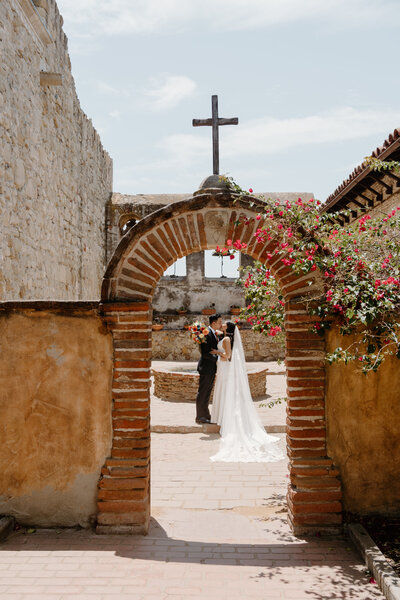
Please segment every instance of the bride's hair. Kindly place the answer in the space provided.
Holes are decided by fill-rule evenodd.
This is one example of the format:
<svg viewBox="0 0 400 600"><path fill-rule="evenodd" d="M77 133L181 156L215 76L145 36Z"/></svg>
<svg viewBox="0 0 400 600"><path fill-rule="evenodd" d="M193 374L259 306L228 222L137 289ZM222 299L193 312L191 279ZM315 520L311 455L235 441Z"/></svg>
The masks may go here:
<svg viewBox="0 0 400 600"><path fill-rule="evenodd" d="M231 322L232 321L227 321L226 324L227 328L226 331L226 335L230 338L231 344L231 349L233 348L234 342L234 336L236 327L235 323Z"/></svg>

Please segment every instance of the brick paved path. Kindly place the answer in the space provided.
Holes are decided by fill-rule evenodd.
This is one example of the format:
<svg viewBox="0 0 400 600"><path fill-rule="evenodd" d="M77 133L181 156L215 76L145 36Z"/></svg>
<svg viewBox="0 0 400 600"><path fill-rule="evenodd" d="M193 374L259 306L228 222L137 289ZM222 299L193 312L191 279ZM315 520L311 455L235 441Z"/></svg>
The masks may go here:
<svg viewBox="0 0 400 600"><path fill-rule="evenodd" d="M292 536L286 522L285 496L287 481L286 462L245 464L211 463L208 457L217 451L219 437L214 434L152 434L152 522L148 537L98 536L88 530L39 530L34 533L17 532L0 546L0 600L185 600L189 598L215 600L266 600L270 599L307 600L368 600L383 598L376 585L369 584L365 569L358 556L345 538L324 539L316 536L305 540ZM284 447L284 435L279 443Z"/></svg>

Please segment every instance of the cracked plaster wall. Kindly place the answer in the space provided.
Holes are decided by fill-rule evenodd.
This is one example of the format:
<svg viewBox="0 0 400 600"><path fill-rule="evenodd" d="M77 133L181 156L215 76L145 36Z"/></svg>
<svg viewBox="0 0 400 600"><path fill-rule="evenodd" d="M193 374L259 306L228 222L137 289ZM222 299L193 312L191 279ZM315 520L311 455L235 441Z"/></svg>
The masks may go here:
<svg viewBox="0 0 400 600"><path fill-rule="evenodd" d="M0 311L0 353L5 359L0 362L0 436L2 443L0 458L0 514L13 514L20 523L46 526L87 526L96 513L97 485L102 467L111 450L111 389L113 352L111 334L104 329L100 318L95 310L65 313L48 310L19 309L18 311Z"/></svg>

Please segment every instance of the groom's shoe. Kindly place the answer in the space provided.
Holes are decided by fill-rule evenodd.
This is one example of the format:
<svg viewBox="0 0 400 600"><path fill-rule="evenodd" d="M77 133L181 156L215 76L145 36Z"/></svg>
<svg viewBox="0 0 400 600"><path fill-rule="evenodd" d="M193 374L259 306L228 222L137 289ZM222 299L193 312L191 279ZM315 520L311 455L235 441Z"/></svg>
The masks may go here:
<svg viewBox="0 0 400 600"><path fill-rule="evenodd" d="M196 418L196 423L201 424L209 424L210 422L210 420L204 417L200 417L202 418Z"/></svg>

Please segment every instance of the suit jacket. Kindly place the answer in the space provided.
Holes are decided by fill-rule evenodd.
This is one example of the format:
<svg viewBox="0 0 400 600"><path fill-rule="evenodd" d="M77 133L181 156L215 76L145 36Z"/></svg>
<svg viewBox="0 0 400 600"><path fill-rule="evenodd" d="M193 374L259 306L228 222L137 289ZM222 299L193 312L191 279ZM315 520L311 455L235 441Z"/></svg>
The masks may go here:
<svg viewBox="0 0 400 600"><path fill-rule="evenodd" d="M206 337L206 341L200 344L201 356L199 360L197 369L199 373L209 371L211 372L216 370L216 364L218 359L218 355L209 354L212 349L217 349L218 343L217 338L210 331Z"/></svg>

